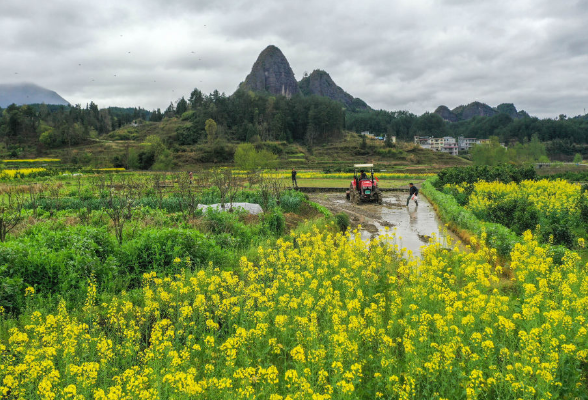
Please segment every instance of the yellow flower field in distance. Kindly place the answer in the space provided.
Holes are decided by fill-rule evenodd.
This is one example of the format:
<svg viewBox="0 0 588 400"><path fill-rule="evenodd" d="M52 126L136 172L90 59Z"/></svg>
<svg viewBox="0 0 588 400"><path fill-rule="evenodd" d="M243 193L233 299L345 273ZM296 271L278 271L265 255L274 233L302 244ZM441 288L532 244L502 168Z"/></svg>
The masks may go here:
<svg viewBox="0 0 588 400"><path fill-rule="evenodd" d="M7 169L0 171L0 179L13 179L26 176L32 174L46 171L46 168L24 168L22 169Z"/></svg>
<svg viewBox="0 0 588 400"><path fill-rule="evenodd" d="M36 159L8 159L2 160L2 162L7 163L30 163L49 162L60 162L61 160L62 159L50 158L38 158Z"/></svg>

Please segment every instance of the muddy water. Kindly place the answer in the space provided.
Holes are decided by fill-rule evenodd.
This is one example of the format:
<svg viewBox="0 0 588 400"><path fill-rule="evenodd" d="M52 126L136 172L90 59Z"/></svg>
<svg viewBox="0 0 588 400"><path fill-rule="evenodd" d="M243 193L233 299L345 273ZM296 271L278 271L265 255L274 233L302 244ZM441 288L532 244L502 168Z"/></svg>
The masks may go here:
<svg viewBox="0 0 588 400"><path fill-rule="evenodd" d="M385 192L383 205L371 204L367 203L358 205L352 204L345 200L345 194L333 193L311 196L311 200L323 205L335 213L345 212L349 215L353 227L361 225L361 235L363 240L369 240L379 235L387 233L395 233L396 237L395 242L401 247L411 251L413 256L420 257L423 246L428 245L430 237L435 237L443 243L447 243L447 236L450 236L453 243L457 241L454 235L447 232L443 224L437 216L434 209L424 196L419 196L418 208L412 200L407 208L406 206L407 192Z"/></svg>

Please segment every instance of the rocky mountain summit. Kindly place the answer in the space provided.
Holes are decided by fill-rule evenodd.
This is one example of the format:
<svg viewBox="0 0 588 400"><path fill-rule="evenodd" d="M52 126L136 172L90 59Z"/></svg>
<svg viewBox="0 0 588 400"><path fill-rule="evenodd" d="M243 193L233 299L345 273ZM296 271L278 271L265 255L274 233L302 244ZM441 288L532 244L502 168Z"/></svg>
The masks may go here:
<svg viewBox="0 0 588 400"><path fill-rule="evenodd" d="M5 108L12 104L20 105L29 104L40 104L42 103L56 105L68 105L69 103L54 91L42 87L31 83L22 83L20 84L0 84L0 107Z"/></svg>
<svg viewBox="0 0 588 400"><path fill-rule="evenodd" d="M299 83L299 88L304 96L314 95L323 96L342 103L348 108L361 109L365 109L369 108L365 102L358 98L356 98L344 91L341 87L337 86L328 73L322 70L314 70L309 76L305 76Z"/></svg>
<svg viewBox="0 0 588 400"><path fill-rule="evenodd" d="M326 97L342 103L345 107L353 109L369 109L368 105L359 98L354 98L335 83L327 72L322 70L315 70L309 75L304 77L301 81L297 82L288 61L279 48L271 45L261 52L244 82L240 85L240 89L250 90L256 92L266 92L275 95L282 95L289 97L300 93L305 96L316 95Z"/></svg>
<svg viewBox="0 0 588 400"><path fill-rule="evenodd" d="M241 85L241 88L253 91L262 91L277 95L284 95L288 98L299 93L300 91L292 70L286 58L283 54L280 49L275 46L270 45L260 53L249 74Z"/></svg>
<svg viewBox="0 0 588 400"><path fill-rule="evenodd" d="M516 107L511 103L503 103L494 108L484 103L476 101L466 105L461 105L451 110L447 107L443 105L439 106L434 112L447 121L452 122L464 121L479 116L491 117L498 114L506 114L515 119L525 118L530 116L524 111L517 111Z"/></svg>

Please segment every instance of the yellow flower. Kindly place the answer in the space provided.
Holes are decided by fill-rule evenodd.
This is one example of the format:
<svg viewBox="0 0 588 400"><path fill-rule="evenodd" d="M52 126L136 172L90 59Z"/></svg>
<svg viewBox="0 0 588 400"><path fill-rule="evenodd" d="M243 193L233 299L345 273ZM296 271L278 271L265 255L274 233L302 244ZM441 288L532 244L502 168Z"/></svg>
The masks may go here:
<svg viewBox="0 0 588 400"><path fill-rule="evenodd" d="M302 363L306 362L306 359L303 347L299 345L292 349L290 353L292 357L295 361L302 362Z"/></svg>

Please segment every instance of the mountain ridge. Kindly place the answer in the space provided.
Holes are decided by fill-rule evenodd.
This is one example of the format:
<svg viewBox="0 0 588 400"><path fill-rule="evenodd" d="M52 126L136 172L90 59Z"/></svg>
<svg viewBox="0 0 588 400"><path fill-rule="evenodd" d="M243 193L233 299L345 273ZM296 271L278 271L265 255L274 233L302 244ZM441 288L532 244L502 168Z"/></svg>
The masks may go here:
<svg viewBox="0 0 588 400"><path fill-rule="evenodd" d="M484 103L478 101L474 101L466 105L460 105L451 110L446 105L440 105L434 112L446 121L453 122L465 121L475 117L483 116L484 117L491 117L498 114L505 114L514 119L528 118L529 114L525 110L517 111L517 110L513 103L502 103L495 107L492 107Z"/></svg>
<svg viewBox="0 0 588 400"><path fill-rule="evenodd" d="M335 83L328 73L324 70L316 69L309 75L304 77L298 83L300 90L303 95L316 95L326 97L342 103L348 108L361 109L368 109L369 107L363 100L354 97L345 91Z"/></svg>
<svg viewBox="0 0 588 400"><path fill-rule="evenodd" d="M43 103L48 104L65 105L69 105L70 103L54 91L51 90L32 83L19 83L15 84L0 84L0 107L5 108L12 104L20 105L31 104L39 104Z"/></svg>
<svg viewBox="0 0 588 400"><path fill-rule="evenodd" d="M317 95L342 103L346 108L366 110L371 108L363 100L354 97L337 85L326 71L316 69L309 75L305 75L300 81L296 81L294 74L287 59L279 48L273 45L269 45L259 55L246 79L240 84L239 89L270 93L274 95L284 95L288 98L298 94L306 96Z"/></svg>

